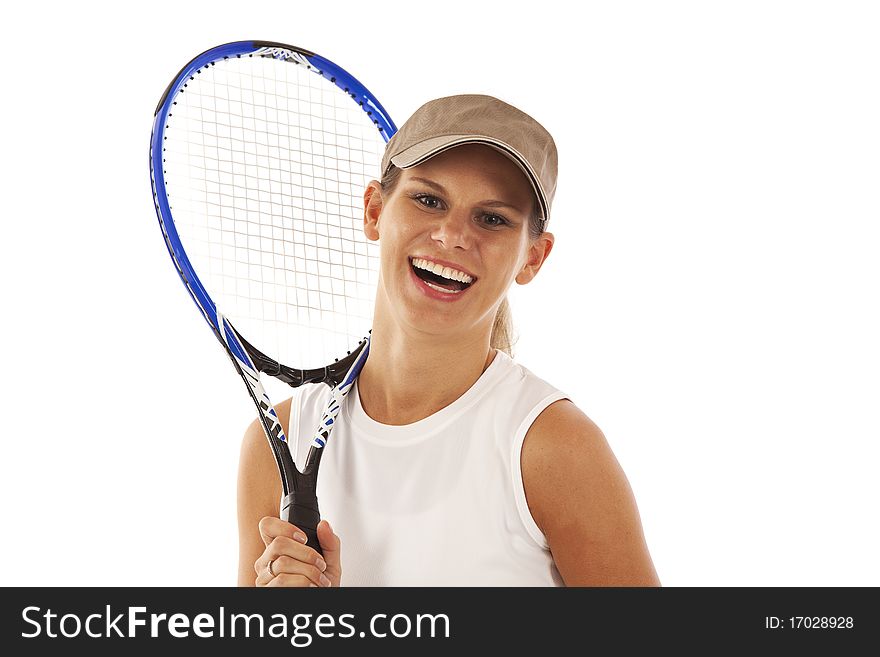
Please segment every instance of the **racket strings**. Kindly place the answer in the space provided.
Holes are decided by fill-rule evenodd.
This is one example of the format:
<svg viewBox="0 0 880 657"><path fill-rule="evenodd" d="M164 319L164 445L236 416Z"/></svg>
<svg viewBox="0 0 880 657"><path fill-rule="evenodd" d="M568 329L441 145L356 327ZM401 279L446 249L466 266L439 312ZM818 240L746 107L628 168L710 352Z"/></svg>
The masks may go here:
<svg viewBox="0 0 880 657"><path fill-rule="evenodd" d="M375 177L385 142L370 119L343 90L302 65L257 56L223 61L202 69L179 95L168 122L166 146L166 185L178 231L202 283L240 332L257 347L281 362L299 367L321 366L351 349L370 327L379 251L362 235L362 195L368 181Z"/></svg>

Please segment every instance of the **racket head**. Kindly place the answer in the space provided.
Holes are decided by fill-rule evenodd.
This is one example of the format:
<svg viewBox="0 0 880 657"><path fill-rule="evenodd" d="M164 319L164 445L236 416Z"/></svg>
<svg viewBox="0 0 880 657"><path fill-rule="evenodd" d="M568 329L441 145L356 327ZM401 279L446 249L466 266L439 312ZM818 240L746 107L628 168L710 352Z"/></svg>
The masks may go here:
<svg viewBox="0 0 880 657"><path fill-rule="evenodd" d="M184 66L165 91L155 111L150 158L154 202L165 242L179 275L201 313L235 361L247 371L271 371L281 362L298 369L323 368L355 347L369 330L378 268L378 249L362 233L362 195L368 181L379 176L378 165L384 145L397 130L386 111L369 90L344 69L317 54L291 45L261 41L240 41L208 49ZM254 351L269 355L268 364L252 357ZM272 137L285 134L286 144Z"/></svg>

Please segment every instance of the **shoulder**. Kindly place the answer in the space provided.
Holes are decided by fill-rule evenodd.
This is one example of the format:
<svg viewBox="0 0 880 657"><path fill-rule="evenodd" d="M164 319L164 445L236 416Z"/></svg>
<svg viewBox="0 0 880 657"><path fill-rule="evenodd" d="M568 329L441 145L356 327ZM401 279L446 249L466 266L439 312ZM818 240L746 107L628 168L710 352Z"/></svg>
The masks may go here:
<svg viewBox="0 0 880 657"><path fill-rule="evenodd" d="M521 455L523 477L530 508L537 524L545 532L546 516L551 510L555 516L562 511L561 504L590 492L590 499L595 499L595 494L601 495L623 475L618 463L603 433L596 424L568 399L563 399L551 404L539 414L526 434ZM573 486L583 490L581 495L565 495Z"/></svg>
<svg viewBox="0 0 880 657"><path fill-rule="evenodd" d="M241 492L250 491L261 489L267 491L271 490L272 498L280 496L281 487L278 478L276 462L261 422L259 418L254 418L245 431L242 442L239 463L239 486ZM291 398L274 405L285 435L288 435Z"/></svg>
<svg viewBox="0 0 880 657"><path fill-rule="evenodd" d="M491 365L494 369L492 389L505 397L505 404L513 408L521 406L531 409L545 408L547 398L554 397L559 400L567 395L546 380L521 363L499 349Z"/></svg>
<svg viewBox="0 0 880 657"><path fill-rule="evenodd" d="M296 403L296 412L297 418L302 411L307 410L313 415L316 411L323 412L330 389L325 384L307 384L294 388L292 397L273 405L283 430L290 441L296 427L290 425L292 405ZM274 458L271 454L271 448L265 435L260 419L256 416L245 431L242 447L242 456L249 455L262 455L264 460L268 455L274 467Z"/></svg>
<svg viewBox="0 0 880 657"><path fill-rule="evenodd" d="M653 585L658 583L645 542L637 507L630 485L608 442L600 428L568 399L552 403L538 416L526 435L521 456L523 483L530 512L547 539L556 564L567 584L598 585Z"/></svg>
<svg viewBox="0 0 880 657"><path fill-rule="evenodd" d="M256 448L265 444L268 450L268 442L261 421L259 417L255 417L245 430L244 438L242 446L242 451L252 452ZM274 405L276 413L284 431L286 436L289 428L289 419L292 400L290 398Z"/></svg>

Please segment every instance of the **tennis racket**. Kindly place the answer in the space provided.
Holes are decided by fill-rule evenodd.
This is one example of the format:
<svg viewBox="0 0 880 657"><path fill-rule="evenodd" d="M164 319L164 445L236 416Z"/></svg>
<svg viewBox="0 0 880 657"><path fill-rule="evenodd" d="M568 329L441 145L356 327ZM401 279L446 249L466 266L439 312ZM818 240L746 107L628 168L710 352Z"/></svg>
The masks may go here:
<svg viewBox="0 0 880 657"><path fill-rule="evenodd" d="M168 251L181 280L245 383L279 467L283 491L279 516L304 530L310 546L321 552L315 529L321 518L315 489L320 461L341 405L369 354L369 337L378 272L378 247L362 234L363 192L369 180L376 178L385 144L397 130L384 108L360 82L334 63L303 49L274 42L244 41L217 46L195 57L172 79L155 112L150 152L151 177L156 211ZM275 379L291 387L322 382L331 388L330 400L300 472L265 387Z"/></svg>

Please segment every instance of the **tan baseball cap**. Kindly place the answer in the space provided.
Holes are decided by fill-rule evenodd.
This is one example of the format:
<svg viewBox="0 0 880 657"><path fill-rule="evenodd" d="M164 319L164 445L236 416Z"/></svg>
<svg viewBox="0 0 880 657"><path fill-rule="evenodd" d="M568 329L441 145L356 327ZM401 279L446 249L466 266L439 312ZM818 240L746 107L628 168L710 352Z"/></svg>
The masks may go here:
<svg viewBox="0 0 880 657"><path fill-rule="evenodd" d="M387 144L381 164L382 174L386 173L391 164L403 169L413 167L448 149L465 144L483 144L494 148L508 157L520 167L530 181L537 197L545 226L549 216L550 207L556 190L558 162L557 150L553 138L546 129L528 114L496 98L485 95L457 95L433 100L421 106L404 124Z"/></svg>

